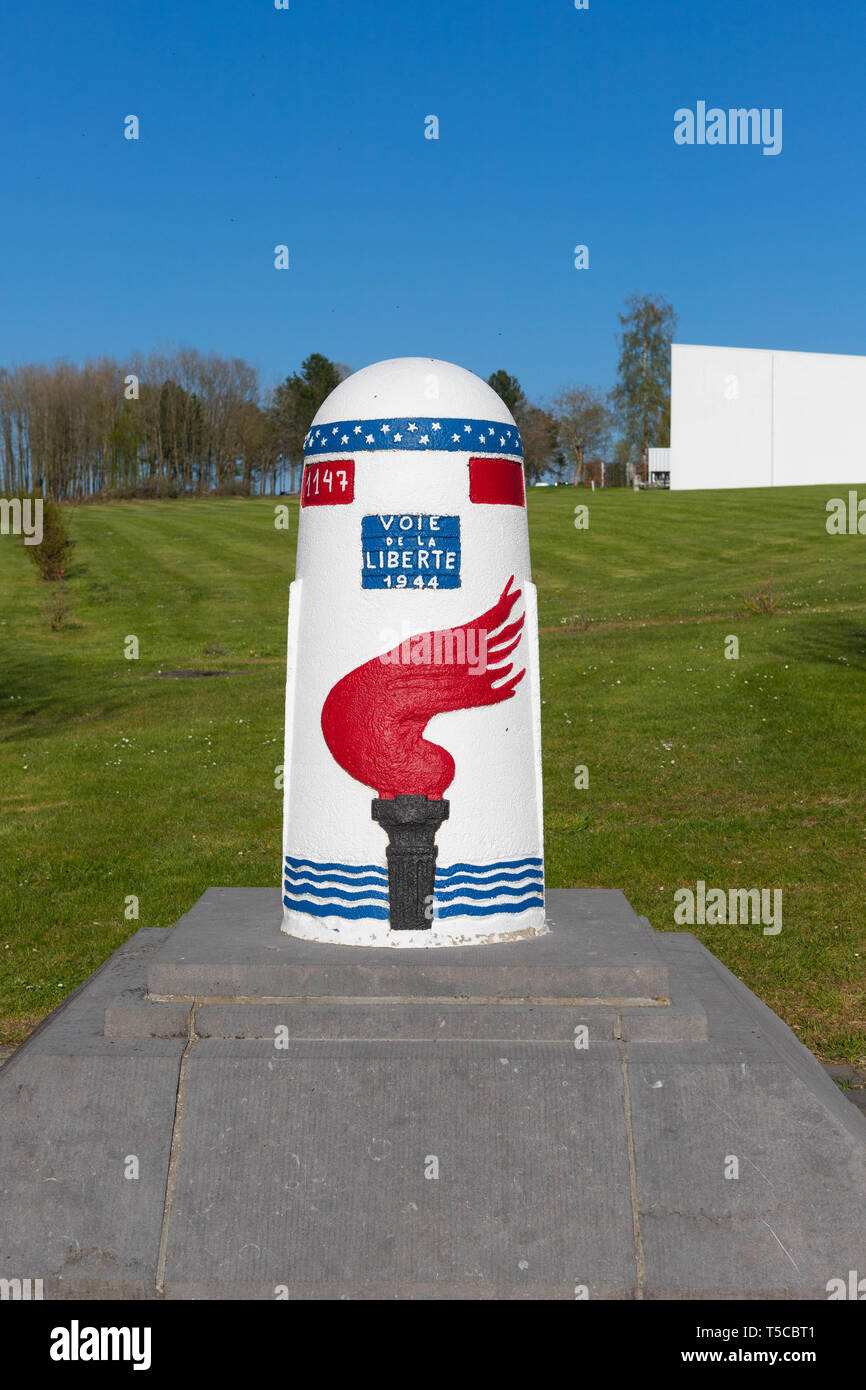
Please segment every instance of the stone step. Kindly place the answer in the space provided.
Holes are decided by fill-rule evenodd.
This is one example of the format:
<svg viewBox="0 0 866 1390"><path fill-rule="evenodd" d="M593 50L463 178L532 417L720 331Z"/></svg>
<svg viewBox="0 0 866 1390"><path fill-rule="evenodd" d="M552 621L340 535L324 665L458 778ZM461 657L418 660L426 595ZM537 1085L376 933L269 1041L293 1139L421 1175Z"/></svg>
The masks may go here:
<svg viewBox="0 0 866 1390"><path fill-rule="evenodd" d="M281 907L279 889L210 888L178 924L153 959L148 972L147 991L152 1000L179 1001L205 996L224 998L430 998L544 1001L660 999L668 996L669 971L648 921L635 914L622 893L610 890L552 891L547 894L549 933L541 938L483 946L413 949L354 947L303 941L280 933Z"/></svg>
<svg viewBox="0 0 866 1390"><path fill-rule="evenodd" d="M707 1037L706 1013L694 997L681 994L673 1000L627 999L534 1004L493 1002L394 998L359 1000L336 999L305 1002L294 999L250 999L203 997L190 1001L152 1000L140 989L123 991L105 1009L105 1036L116 1038L204 1038L268 1042L282 1047L314 1041L404 1041L423 1042L462 1041L557 1042L567 1046L591 1046L594 1041L702 1041Z"/></svg>

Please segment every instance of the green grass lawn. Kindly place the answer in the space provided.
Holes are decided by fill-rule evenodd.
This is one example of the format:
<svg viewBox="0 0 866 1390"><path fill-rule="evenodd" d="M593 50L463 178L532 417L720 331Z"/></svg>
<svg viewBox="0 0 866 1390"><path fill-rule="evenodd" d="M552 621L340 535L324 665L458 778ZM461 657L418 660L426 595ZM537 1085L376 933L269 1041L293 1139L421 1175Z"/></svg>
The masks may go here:
<svg viewBox="0 0 866 1390"><path fill-rule="evenodd" d="M822 1059L863 1064L866 1054L864 851L866 784L866 536L827 536L824 503L847 487L701 493L535 489L528 496L533 562L540 602L547 875L549 887L619 887L656 928L674 930L674 892L704 879L708 886L782 889L783 931L766 937L759 924L689 928L787 1021ZM274 529L274 501L222 499L80 506L65 512L75 541L67 585L67 624L52 631L46 611L51 592L13 539L0 540L0 993L0 1040L17 1041L138 926L170 926L210 884L276 884L279 880L281 802L274 771L281 762L287 589L294 567L296 503L289 532ZM766 586L772 574L778 605L769 615L749 612L742 599ZM230 671L228 678L164 679L157 673L182 668ZM574 529L575 504L589 506L589 529ZM140 639L140 659L124 659L129 634ZM739 660L725 659L727 636L739 637ZM576 766L589 768L589 788L574 788ZM139 920L124 916L128 894L139 899Z"/></svg>

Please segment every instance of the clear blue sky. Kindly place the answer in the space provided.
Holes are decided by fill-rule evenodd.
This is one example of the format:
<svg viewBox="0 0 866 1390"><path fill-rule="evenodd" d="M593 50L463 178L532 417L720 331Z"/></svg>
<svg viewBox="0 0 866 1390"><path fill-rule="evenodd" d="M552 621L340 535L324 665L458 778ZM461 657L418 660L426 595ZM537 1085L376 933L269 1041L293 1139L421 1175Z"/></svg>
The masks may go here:
<svg viewBox="0 0 866 1390"><path fill-rule="evenodd" d="M5 196L0 225L0 363L84 358L176 343L247 357L272 384L317 350L357 368L382 357L417 353L451 359L483 374L504 366L536 397L572 381L609 386L615 373L617 313L630 290L664 293L680 314L679 341L866 354L863 278L866 214L864 75L866 9L861 0L592 0L586 12L569 0L292 0L289 11L275 11L272 0L150 3L145 0L5 0L0 18L3 77L0 101ZM702 100L712 105L783 108L783 153L769 158L757 147L679 147L673 142L674 110ZM590 270L573 269L572 247L589 245ZM273 247L290 246L290 271L273 269ZM127 114L141 118L140 141L122 138ZM424 117L439 116L440 140L424 139Z"/></svg>

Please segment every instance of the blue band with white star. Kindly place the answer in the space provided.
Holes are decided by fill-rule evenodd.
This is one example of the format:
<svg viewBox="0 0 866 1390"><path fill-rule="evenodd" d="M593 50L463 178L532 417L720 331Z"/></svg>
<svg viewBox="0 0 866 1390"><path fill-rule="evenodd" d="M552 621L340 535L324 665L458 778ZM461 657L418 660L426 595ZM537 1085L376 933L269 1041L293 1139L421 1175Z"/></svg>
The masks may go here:
<svg viewBox="0 0 866 1390"><path fill-rule="evenodd" d="M522 458L523 446L517 426L507 426L500 422L459 418L389 417L375 420L350 420L319 426L309 432L305 439L304 452L306 458L349 450L353 452L396 449L396 450L504 453Z"/></svg>

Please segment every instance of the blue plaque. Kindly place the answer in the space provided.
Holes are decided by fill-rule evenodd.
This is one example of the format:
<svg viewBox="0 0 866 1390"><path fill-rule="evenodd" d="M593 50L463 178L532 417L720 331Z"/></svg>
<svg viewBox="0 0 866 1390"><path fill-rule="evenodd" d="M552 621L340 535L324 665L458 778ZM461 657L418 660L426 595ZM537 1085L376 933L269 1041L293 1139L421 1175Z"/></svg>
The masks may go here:
<svg viewBox="0 0 866 1390"><path fill-rule="evenodd" d="M460 587L460 517L431 514L377 514L362 517L362 587L366 589L454 589Z"/></svg>

